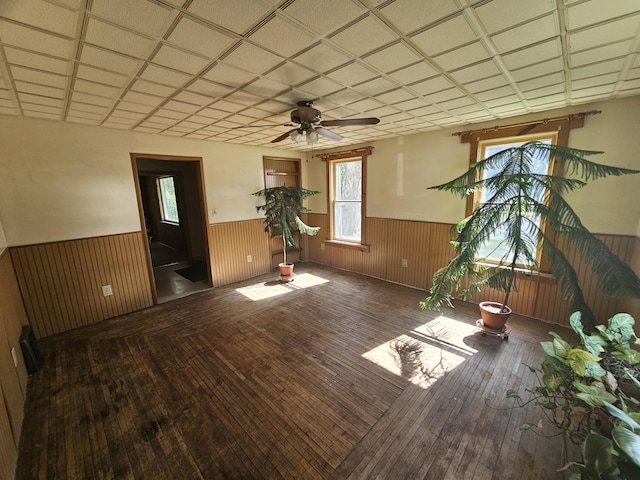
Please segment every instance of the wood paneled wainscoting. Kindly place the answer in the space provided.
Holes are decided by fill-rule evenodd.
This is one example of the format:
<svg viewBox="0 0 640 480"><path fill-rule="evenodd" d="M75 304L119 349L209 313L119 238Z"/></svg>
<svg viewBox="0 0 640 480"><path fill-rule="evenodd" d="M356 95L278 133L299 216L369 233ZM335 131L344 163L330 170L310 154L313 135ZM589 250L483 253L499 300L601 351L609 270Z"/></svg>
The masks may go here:
<svg viewBox="0 0 640 480"><path fill-rule="evenodd" d="M210 251L214 286L217 287L257 276L271 271L271 256L268 232L264 232L264 223L262 219L254 219L245 221L210 224ZM251 258L250 263L248 258L249 254Z"/></svg>
<svg viewBox="0 0 640 480"><path fill-rule="evenodd" d="M370 246L369 252L332 246L324 243L326 237L321 233L328 231L328 215L309 213L310 224L321 226L321 231L317 236L308 238L308 259L314 262L360 273L393 282L425 290L430 288L433 275L437 269L445 265L453 254L453 249L449 242L452 238L450 232L452 225L448 224L377 218L368 218L366 222L367 242ZM510 303L513 310L523 315L539 318L557 324L568 325L570 310L554 280L546 275L519 282L518 291L512 293ZM573 249L561 240L560 245L578 273L586 300L593 310L596 318L603 322L619 311L628 311L628 305L636 304L628 300L612 298L599 294L596 280ZM599 234L599 238L622 260L632 265L640 253L633 254L639 247L637 237ZM487 289L476 294L472 300L501 300L502 293ZM408 266L402 267L404 259Z"/></svg>
<svg viewBox="0 0 640 480"><path fill-rule="evenodd" d="M28 323L9 251L5 249L0 254L0 478L7 479L14 478L14 474L24 413L24 404L27 388L27 374L19 343L22 326ZM11 352L14 348L16 365Z"/></svg>
<svg viewBox="0 0 640 480"><path fill-rule="evenodd" d="M153 302L145 244L146 236L142 231L122 234L17 247L10 249L28 317L37 337L44 337L151 306ZM101 286L111 284L113 295L104 297Z"/></svg>

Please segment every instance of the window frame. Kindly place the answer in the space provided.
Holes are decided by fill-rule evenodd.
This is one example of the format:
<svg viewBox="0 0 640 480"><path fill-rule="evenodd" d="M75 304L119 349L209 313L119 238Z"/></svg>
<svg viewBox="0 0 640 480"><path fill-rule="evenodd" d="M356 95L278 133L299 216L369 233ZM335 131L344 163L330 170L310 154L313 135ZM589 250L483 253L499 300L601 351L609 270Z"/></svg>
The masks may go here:
<svg viewBox="0 0 640 480"><path fill-rule="evenodd" d="M180 217L176 177L175 175L164 175L156 177L156 183L160 217L161 222L168 224L179 226L180 224ZM163 180L168 178L172 178L173 189L176 201L176 208L177 220L172 219L167 217L165 194L165 188L163 188Z"/></svg>
<svg viewBox="0 0 640 480"><path fill-rule="evenodd" d="M527 142L550 140L552 145L557 145L559 136L558 130L541 133L529 134L513 137L503 137L478 141L477 150L477 160L482 162L486 157L486 152L487 148L503 145L523 144ZM548 272L548 265L541 264L543 257L539 244L536 249L536 261L539 269L535 270L529 265L518 265L518 268L525 272L532 273ZM477 190L472 196L471 211L466 212L469 216L481 203L483 190ZM500 261L491 259L483 258L484 261L478 261L478 265L483 265L492 266L500 263ZM547 175L557 174L555 162L548 165ZM547 224L541 220L539 227L544 233L547 229ZM477 180L484 179L484 170L480 170Z"/></svg>
<svg viewBox="0 0 640 480"><path fill-rule="evenodd" d="M366 203L367 181L367 158L372 152L373 147L365 147L357 149L339 152L335 152L321 155L321 159L327 163L327 213L329 217L327 232L327 236L325 240L325 245L343 248L356 249L367 252L371 250L366 241ZM335 233L335 213L334 209L335 197L334 173L336 165L342 163L358 161L362 164L361 177L361 196L360 200L361 208L361 233L359 241L336 238Z"/></svg>

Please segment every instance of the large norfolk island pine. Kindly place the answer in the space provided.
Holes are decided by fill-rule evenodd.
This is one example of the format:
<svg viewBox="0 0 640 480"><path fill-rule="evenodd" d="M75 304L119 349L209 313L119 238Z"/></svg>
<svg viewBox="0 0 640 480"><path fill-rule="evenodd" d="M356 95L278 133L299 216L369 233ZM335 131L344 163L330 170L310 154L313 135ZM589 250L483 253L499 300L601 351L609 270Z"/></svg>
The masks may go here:
<svg viewBox="0 0 640 480"><path fill-rule="evenodd" d="M475 208L471 215L455 226L454 258L434 274L430 295L420 303L420 307L442 311L444 304L451 306L451 300L456 293L464 298L484 285L504 292L502 307L504 311L511 292L516 290L518 275L527 275L539 270L538 248L548 261L550 272L560 286L564 297L570 304L572 311L581 311L585 328L592 329L595 324L594 315L585 301L576 272L564 254L554 242L554 238L565 237L581 256L598 280L598 286L602 293L610 296L640 298L640 280L633 270L608 249L606 245L587 230L571 207L563 197L563 193L575 190L586 185L588 181L603 177L639 173L639 171L595 163L585 158L603 152L574 149L535 141L506 149L472 165L465 174L449 182L429 188L449 191L464 197L479 191L489 192L489 198ZM535 173L533 164L558 161L566 176ZM502 254L493 264L484 260L479 252L487 250L487 244L495 244L497 232L502 238L494 250ZM484 169L497 173L484 179L481 174Z"/></svg>

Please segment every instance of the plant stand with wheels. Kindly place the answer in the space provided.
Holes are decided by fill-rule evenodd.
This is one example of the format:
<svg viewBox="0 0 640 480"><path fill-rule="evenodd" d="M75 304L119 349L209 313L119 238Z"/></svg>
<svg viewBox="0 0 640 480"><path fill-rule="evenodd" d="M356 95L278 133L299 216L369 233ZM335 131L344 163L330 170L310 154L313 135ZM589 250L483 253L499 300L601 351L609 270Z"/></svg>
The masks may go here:
<svg viewBox="0 0 640 480"><path fill-rule="evenodd" d="M488 335L493 336L500 337L504 340L507 341L509 337L511 330L505 326L504 328L500 330L494 329L484 325L482 319L478 319L476 322L476 326L482 330L481 335L484 337Z"/></svg>

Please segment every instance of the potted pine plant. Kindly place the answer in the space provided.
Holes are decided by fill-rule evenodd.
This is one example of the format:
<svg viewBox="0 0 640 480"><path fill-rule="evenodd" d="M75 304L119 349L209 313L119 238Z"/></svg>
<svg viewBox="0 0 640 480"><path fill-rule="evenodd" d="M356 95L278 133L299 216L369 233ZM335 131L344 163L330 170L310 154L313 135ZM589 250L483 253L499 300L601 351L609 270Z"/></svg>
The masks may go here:
<svg viewBox="0 0 640 480"><path fill-rule="evenodd" d="M292 277L294 264L287 262L287 248L294 249L300 248L295 237L295 232L298 231L303 234L314 235L319 231L320 227L309 227L301 221L300 215L310 210L302 205L305 198L318 194L320 192L297 187L278 186L257 191L252 195L264 197L266 203L256 206L257 211L263 211L265 215L264 221L265 225L265 230L273 236L281 234L283 243L283 262L279 264L280 275L287 279Z"/></svg>
<svg viewBox="0 0 640 480"><path fill-rule="evenodd" d="M640 280L632 269L607 248L605 244L587 230L562 194L583 187L588 180L609 176L616 176L640 172L591 162L586 157L603 152L582 150L535 141L512 146L470 166L466 173L446 183L428 188L452 192L462 197L477 192L483 192L482 200L470 215L452 228L455 239L453 243L455 256L434 274L429 296L420 303L420 307L441 311L446 303L449 307L454 294L458 294L464 299L484 285L505 293L501 301L480 303L483 325L493 330L502 331L511 310L508 306L510 293L516 290L518 281L539 271L540 258L537 251L548 260L551 275L560 286L564 297L570 303L572 311L580 311L586 330L593 330L595 323L593 313L585 301L576 272L565 255L555 243L554 238L565 237L581 256L598 280L601 292L609 296L640 298ZM549 173L551 164L557 160L569 176L559 176ZM484 315L488 311L498 314L499 321ZM485 169L488 174L483 178L481 174Z"/></svg>

